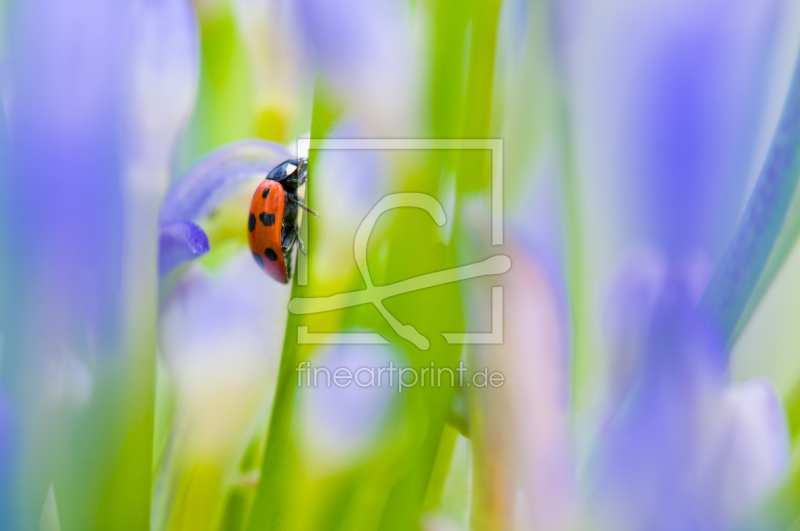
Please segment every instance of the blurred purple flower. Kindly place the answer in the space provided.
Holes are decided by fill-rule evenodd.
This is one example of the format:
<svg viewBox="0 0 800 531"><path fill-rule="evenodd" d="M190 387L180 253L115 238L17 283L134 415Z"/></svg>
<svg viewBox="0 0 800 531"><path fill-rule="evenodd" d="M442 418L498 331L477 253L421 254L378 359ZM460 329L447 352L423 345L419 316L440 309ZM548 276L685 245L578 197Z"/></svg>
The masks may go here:
<svg viewBox="0 0 800 531"><path fill-rule="evenodd" d="M762 377L744 383L731 386L723 394L717 422L711 422L712 436L704 456L706 468L701 472L705 482L703 486L711 494L710 505L715 511L722 527L729 528L738 523L771 492L778 486L788 471L791 449L785 412L772 384Z"/></svg>
<svg viewBox="0 0 800 531"><path fill-rule="evenodd" d="M668 279L647 327L641 371L637 382L629 397L630 403L616 414L603 437L602 462L597 494L606 503L605 510L613 512L608 516L617 529L699 529L704 518L702 500L691 486L699 448L698 435L712 397L721 391L724 381L724 366L721 347L710 328L699 319L680 280Z"/></svg>
<svg viewBox="0 0 800 531"><path fill-rule="evenodd" d="M80 0L68 3L46 0L14 2L9 9L8 71L3 87L10 132L9 156L1 161L9 177L2 179L2 255L7 257L2 273L15 281L3 286L2 330L5 340L2 373L12 394L24 410L21 438L32 437L37 444L20 446L27 452L18 459L31 495L15 508L21 528L31 528L38 519L42 498L50 482L57 482L85 506L69 508L66 527L82 526L98 509L96 495L82 478L108 473L104 469L119 451L109 430L97 429L91 440L109 454L77 472L78 462L62 461L49 445L80 438L67 413L92 412L93 390L113 388L123 393L123 386L104 380L97 386L93 378L110 378L124 358L123 334L131 332L129 316L148 312L146 301L157 301L158 208L169 176L170 163L177 137L192 108L198 68L197 29L190 0L105 2L101 0ZM52 388L53 381L69 385L77 367L81 387L77 402L71 388Z"/></svg>
<svg viewBox="0 0 800 531"><path fill-rule="evenodd" d="M7 276L15 281L4 286L2 299L4 347L2 373L17 404L25 408L19 435L25 455L15 456L28 490L36 495L19 500L9 518L16 518L20 528L34 528L48 486L56 477L66 488L79 487L70 465L57 462L53 447L64 434L53 421L59 410L46 401L47 381L40 368L69 349L83 359L105 364L119 358L121 308L119 293L123 234L120 130L122 123L119 79L125 51L118 37L124 32L125 4L88 0L66 3L47 0L34 0L14 3L9 10L8 84L4 85L10 132L9 157L2 161L8 173L0 184L6 205L0 225L6 233L0 253L8 257ZM36 454L32 456L26 438L36 436ZM82 502L93 503L88 495Z"/></svg>
<svg viewBox="0 0 800 531"><path fill-rule="evenodd" d="M15 300L17 324L9 328L8 353L13 361L26 347L42 353L58 351L62 341L84 343L80 351L86 351L86 322L100 352L115 351L119 313L118 294L122 239L122 197L119 178L121 164L118 129L121 123L118 79L123 56L118 38L123 26L124 8L97 0L81 0L68 6L60 2L38 0L16 3L11 9L12 33L9 46L10 79L9 118L11 135L10 174L5 183L9 204L4 226L14 228L8 235L12 277L19 279L6 301Z"/></svg>
<svg viewBox="0 0 800 531"><path fill-rule="evenodd" d="M207 236L197 224L213 212L224 202L250 181L265 176L273 167L292 156L284 146L273 142L253 139L233 143L222 147L209 154L192 167L170 190L161 208L160 215L160 243L159 270L162 275L203 255L210 250Z"/></svg>
<svg viewBox="0 0 800 531"><path fill-rule="evenodd" d="M598 2L584 19L597 22L584 28L575 78L579 97L578 116L589 127L586 146L598 160L590 162L593 174L605 175L603 186L615 190L629 190L620 204L622 221L633 238L644 239L664 249L673 261L701 252L717 256L731 235L741 205L746 177L752 165L767 54L782 0L711 0L704 2L661 0L644 4L633 0Z"/></svg>
<svg viewBox="0 0 800 531"><path fill-rule="evenodd" d="M356 466L379 449L378 440L385 436L385 429L394 405L400 400L397 370L392 375L387 371L378 372L380 368L389 368L391 364L399 369L405 366L391 347L375 345L329 345L311 359L307 371L298 370L298 387L297 405L300 419L296 434L304 456L304 469L308 475L325 475ZM346 385L339 385L334 378L337 370L349 372L353 379Z"/></svg>
<svg viewBox="0 0 800 531"><path fill-rule="evenodd" d="M192 167L170 191L161 207L161 221L166 222L181 220L197 221L210 214L241 185L245 182L259 176L264 177L275 166L292 156L285 146L274 142L254 139L231 143L210 153Z"/></svg>
<svg viewBox="0 0 800 531"><path fill-rule="evenodd" d="M124 195L126 203L126 224L128 228L128 246L125 250L127 275L135 278L126 278L127 290L135 292L152 289L143 285L150 282L144 272L151 271L154 251L158 253L160 274L208 251L207 239L200 228L186 223L168 226L158 225L158 210L169 182L172 160L179 136L193 111L199 76L199 44L198 25L192 4L189 0L173 0L165 1L139 0L132 3L128 37L129 47L124 75L125 151ZM136 230L145 234L135 239L129 234ZM159 229L161 234L158 242L153 240Z"/></svg>
<svg viewBox="0 0 800 531"><path fill-rule="evenodd" d="M14 465L17 449L19 433L18 424L8 396L0 389L0 515L4 515L0 520L0 531L11 531L17 529L14 506L16 502L12 478L16 477Z"/></svg>
<svg viewBox="0 0 800 531"><path fill-rule="evenodd" d="M356 0L298 0L296 4L298 24L302 35L302 40L306 42L324 77L342 101L349 105L371 129L400 136L413 132L417 108L421 60L417 55L410 28L409 13L403 11L402 3L395 0L379 0L368 2Z"/></svg>
<svg viewBox="0 0 800 531"><path fill-rule="evenodd" d="M559 171L551 158L546 158L540 169L534 172L530 172L529 183L524 191L520 194L521 200L510 213L511 236L526 253L526 259L535 259L538 267L544 267L550 277L559 278L566 267L565 229L564 195ZM472 222L476 225L472 230L478 230L479 223ZM560 278L560 284L564 284L565 280ZM488 232L485 237L489 237Z"/></svg>
<svg viewBox="0 0 800 531"><path fill-rule="evenodd" d="M610 343L611 396L609 421L599 436L591 477L589 514L612 529L727 529L736 524L779 481L788 464L786 421L773 390L757 382L729 386L724 340L712 319L696 306L710 277L709 259L719 256L734 228L752 161L765 76L764 70L782 0L676 1L637 2L625 0L583 4L583 29L576 38L574 72L578 122L583 135L577 138L586 157L598 195L613 190L614 214L626 229L625 243L646 244L629 258L614 286L604 322Z"/></svg>
<svg viewBox="0 0 800 531"><path fill-rule="evenodd" d="M287 314L279 309L287 307L290 289L286 286L273 282L253 265L250 253L243 251L234 258L216 275L209 274L199 267L191 268L178 283L165 302L160 315L160 347L178 389L179 404L196 434L193 444L210 448L225 448L227 444L242 444L242 427L252 420L252 415L271 394L277 374Z"/></svg>
<svg viewBox="0 0 800 531"><path fill-rule="evenodd" d="M148 183L147 187L162 195L168 183L170 166L179 135L189 119L194 107L199 75L199 35L197 18L190 0L135 0L132 5L129 40L130 49L125 72L126 152L128 163L138 166L145 172L134 176ZM133 186L145 184L133 182Z"/></svg>
<svg viewBox="0 0 800 531"><path fill-rule="evenodd" d="M240 478L239 465L248 443L268 421L272 407L287 317L283 310L288 304L290 288L275 282L256 267L248 250L240 252L213 275L199 266L190 267L167 298L160 313L159 346L176 390L176 419L172 426L172 446L164 456L154 495L153 529L165 528L170 518L181 511L182 496L192 497L185 487L198 479L196 468L200 462L203 470L216 472L203 479L206 492L222 492ZM223 499L222 495L203 498L203 514L215 515Z"/></svg>
<svg viewBox="0 0 800 531"><path fill-rule="evenodd" d="M316 161L314 184L314 207L322 219L337 219L337 224L323 223L316 227L318 236L315 251L316 259L312 261L312 276L320 282L329 282L346 277L356 266L352 253L341 251L353 249L357 229L372 209L389 190L389 161L386 153L366 150L346 150L324 149L325 141ZM330 138L363 138L367 131L357 121L350 119L336 124L329 135Z"/></svg>
<svg viewBox="0 0 800 531"><path fill-rule="evenodd" d="M161 223L160 227L159 256L159 273L163 275L192 260L207 253L210 249L208 238L203 230L192 222L186 221L178 221L169 223Z"/></svg>
<svg viewBox="0 0 800 531"><path fill-rule="evenodd" d="M697 303L711 273L711 266L702 261L689 261L679 268L671 268L664 255L651 247L639 247L632 250L626 255L611 287L610 301L605 308L603 325L610 348L611 391L615 398L621 400L627 396L641 369L647 352L646 344L657 303L665 294L668 276L677 273L684 282L689 302Z"/></svg>
<svg viewBox="0 0 800 531"><path fill-rule="evenodd" d="M692 530L730 528L777 484L789 463L787 425L774 391L760 383L750 383L728 388L723 343L711 322L697 307L699 291L689 275L651 256L645 259L638 257L624 269L615 295L620 297L615 306L625 310L614 317L614 347L626 349L623 373L613 378L623 391L600 438L590 499L590 513L614 529Z"/></svg>

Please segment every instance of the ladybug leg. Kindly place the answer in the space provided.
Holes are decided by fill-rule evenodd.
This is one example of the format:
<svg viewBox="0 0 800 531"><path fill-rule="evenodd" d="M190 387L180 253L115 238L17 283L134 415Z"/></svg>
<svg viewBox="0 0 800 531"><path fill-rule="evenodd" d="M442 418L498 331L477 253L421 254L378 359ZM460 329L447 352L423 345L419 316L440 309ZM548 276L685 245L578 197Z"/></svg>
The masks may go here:
<svg viewBox="0 0 800 531"><path fill-rule="evenodd" d="M300 250L304 256L307 256L304 244L296 227L295 227L294 231L297 243L299 244Z"/></svg>
<svg viewBox="0 0 800 531"><path fill-rule="evenodd" d="M306 206L303 202L298 199L297 202L298 206L299 206L304 210L310 214L316 217L319 217L319 214L315 211L312 210Z"/></svg>
<svg viewBox="0 0 800 531"><path fill-rule="evenodd" d="M285 224L282 229L282 249L286 252L294 245L297 239L297 234L296 227L292 224Z"/></svg>
<svg viewBox="0 0 800 531"><path fill-rule="evenodd" d="M297 226L293 225L284 226L284 233L282 241L282 247L286 253L295 243L299 243L300 249L303 254L306 255L304 244L300 237L300 234Z"/></svg>

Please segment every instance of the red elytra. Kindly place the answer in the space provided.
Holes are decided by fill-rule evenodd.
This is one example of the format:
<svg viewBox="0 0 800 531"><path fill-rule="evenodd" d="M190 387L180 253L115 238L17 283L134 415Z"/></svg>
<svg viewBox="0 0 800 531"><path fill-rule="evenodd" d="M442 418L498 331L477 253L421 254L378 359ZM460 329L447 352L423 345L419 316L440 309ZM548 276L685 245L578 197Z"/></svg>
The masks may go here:
<svg viewBox="0 0 800 531"><path fill-rule="evenodd" d="M288 284L287 263L282 244L282 231L285 203L285 192L281 182L265 179L258 187L255 192L251 203L248 224L248 236L249 244L255 260L267 274L279 282Z"/></svg>
<svg viewBox="0 0 800 531"><path fill-rule="evenodd" d="M276 280L284 284L290 281L292 274L292 261L295 245L299 243L301 250L305 253L298 229L298 213L300 208L315 216L318 214L304 205L297 191L306 182L308 159L298 158L285 161L272 169L256 190L251 203L248 222L248 239L253 256L259 267Z"/></svg>

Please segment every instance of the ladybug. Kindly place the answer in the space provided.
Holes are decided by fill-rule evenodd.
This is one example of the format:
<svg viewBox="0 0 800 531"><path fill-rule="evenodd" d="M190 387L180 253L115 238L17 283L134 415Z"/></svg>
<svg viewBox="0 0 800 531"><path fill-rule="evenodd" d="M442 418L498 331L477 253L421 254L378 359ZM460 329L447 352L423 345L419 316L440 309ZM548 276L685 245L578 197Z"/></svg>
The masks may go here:
<svg viewBox="0 0 800 531"><path fill-rule="evenodd" d="M299 242L301 250L305 255L303 244L300 239L297 225L299 207L314 215L318 215L303 204L297 192L298 188L307 181L307 158L289 159L273 168L256 190L251 203L248 220L248 240L255 261L267 274L279 282L286 284L290 281L292 273L291 265L294 245Z"/></svg>

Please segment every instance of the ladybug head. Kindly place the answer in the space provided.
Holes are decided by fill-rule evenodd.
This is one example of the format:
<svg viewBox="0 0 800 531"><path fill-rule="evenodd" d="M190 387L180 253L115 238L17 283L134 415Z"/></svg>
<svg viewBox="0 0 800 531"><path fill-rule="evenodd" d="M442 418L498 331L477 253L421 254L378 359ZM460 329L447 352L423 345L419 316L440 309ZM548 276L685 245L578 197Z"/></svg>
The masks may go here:
<svg viewBox="0 0 800 531"><path fill-rule="evenodd" d="M289 159L276 167L268 174L267 179L281 182L284 188L290 190L294 190L306 182L307 176L307 166L308 162L306 158Z"/></svg>

